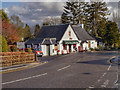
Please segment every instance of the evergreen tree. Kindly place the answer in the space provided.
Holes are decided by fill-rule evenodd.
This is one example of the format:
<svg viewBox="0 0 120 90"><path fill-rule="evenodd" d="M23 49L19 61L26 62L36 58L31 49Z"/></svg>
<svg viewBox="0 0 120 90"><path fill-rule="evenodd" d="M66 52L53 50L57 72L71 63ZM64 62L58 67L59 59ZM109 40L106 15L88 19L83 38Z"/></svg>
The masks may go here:
<svg viewBox="0 0 120 90"><path fill-rule="evenodd" d="M66 6L65 4L64 9L62 16L61 17L62 23L71 23L75 25L78 24L82 23L84 14L83 10L84 12L83 8L84 10L84 4L83 0L82 1L80 0L76 0L72 1L68 0L70 1L66 2Z"/></svg>
<svg viewBox="0 0 120 90"><path fill-rule="evenodd" d="M107 20L107 18L105 16L109 15L108 10L108 9L105 2L102 1L104 0L93 1L91 0L90 4L88 6L88 12L89 18L90 22L89 20L90 25L91 26L89 26L92 31L92 35L94 36L98 36L97 32L98 28L99 21L103 20L101 19Z"/></svg>
<svg viewBox="0 0 120 90"><path fill-rule="evenodd" d="M25 28L23 29L24 31L23 30L24 39L26 40L30 38L32 38L31 30L29 26L29 25L26 24Z"/></svg>
<svg viewBox="0 0 120 90"><path fill-rule="evenodd" d="M36 24L35 27L34 35L35 37L38 33L40 29L40 28L39 24Z"/></svg>
<svg viewBox="0 0 120 90"><path fill-rule="evenodd" d="M111 21L109 21L106 23L106 27L105 40L107 45L111 47L114 43L114 45L115 47L115 43L118 43L119 41L120 36L119 31L119 30L116 23Z"/></svg>

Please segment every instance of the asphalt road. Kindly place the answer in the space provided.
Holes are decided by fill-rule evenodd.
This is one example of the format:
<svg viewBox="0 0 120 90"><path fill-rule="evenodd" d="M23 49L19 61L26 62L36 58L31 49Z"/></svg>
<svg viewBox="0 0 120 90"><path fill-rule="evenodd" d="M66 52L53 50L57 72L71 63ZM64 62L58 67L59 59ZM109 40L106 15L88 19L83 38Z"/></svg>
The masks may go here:
<svg viewBox="0 0 120 90"><path fill-rule="evenodd" d="M11 72L2 74L2 87L5 88L117 88L116 84L115 84L118 79L118 66L116 65L110 65L107 61L108 59L117 54L119 53L115 52L90 52L88 53L73 53L71 54L45 57L40 57L39 59L43 61L45 60L49 61L48 63L40 66L23 70L19 71Z"/></svg>

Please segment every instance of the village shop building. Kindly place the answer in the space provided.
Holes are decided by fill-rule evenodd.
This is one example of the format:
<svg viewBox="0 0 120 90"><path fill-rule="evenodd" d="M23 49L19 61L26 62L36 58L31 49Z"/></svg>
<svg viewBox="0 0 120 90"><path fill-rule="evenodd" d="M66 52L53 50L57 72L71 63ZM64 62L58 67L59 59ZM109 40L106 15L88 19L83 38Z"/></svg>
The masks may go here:
<svg viewBox="0 0 120 90"><path fill-rule="evenodd" d="M36 47L41 46L43 53L44 56L49 55L54 55L68 53L77 52L83 50L87 50L91 48L97 48L97 44L96 40L89 35L84 29L79 26L75 25L66 24L62 25L58 25L48 26L43 26L37 36L33 39L28 40L25 44L26 46L26 48Z"/></svg>

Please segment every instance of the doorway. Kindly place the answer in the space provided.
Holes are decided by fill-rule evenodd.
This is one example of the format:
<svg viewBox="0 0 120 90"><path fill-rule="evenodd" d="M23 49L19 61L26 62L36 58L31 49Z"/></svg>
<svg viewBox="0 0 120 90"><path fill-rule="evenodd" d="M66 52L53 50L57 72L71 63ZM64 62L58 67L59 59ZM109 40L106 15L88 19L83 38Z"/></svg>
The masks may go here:
<svg viewBox="0 0 120 90"><path fill-rule="evenodd" d="M50 57L50 45L46 45L46 55L49 55Z"/></svg>
<svg viewBox="0 0 120 90"><path fill-rule="evenodd" d="M71 44L69 44L69 52L71 52Z"/></svg>

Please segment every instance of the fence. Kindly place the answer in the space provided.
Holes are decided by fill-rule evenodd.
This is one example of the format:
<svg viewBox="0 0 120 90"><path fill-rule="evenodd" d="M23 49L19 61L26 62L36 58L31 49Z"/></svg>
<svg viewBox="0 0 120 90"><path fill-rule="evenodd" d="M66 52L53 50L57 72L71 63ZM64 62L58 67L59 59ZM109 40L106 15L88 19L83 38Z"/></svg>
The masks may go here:
<svg viewBox="0 0 120 90"><path fill-rule="evenodd" d="M0 54L0 58L3 60L0 60L0 66L4 67L5 66L17 65L18 64L30 63L35 61L35 58L33 53L25 52L3 52L1 53Z"/></svg>

